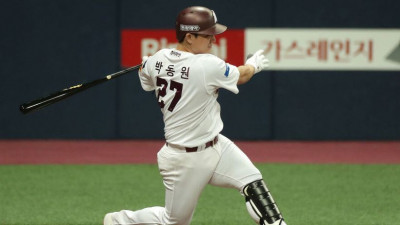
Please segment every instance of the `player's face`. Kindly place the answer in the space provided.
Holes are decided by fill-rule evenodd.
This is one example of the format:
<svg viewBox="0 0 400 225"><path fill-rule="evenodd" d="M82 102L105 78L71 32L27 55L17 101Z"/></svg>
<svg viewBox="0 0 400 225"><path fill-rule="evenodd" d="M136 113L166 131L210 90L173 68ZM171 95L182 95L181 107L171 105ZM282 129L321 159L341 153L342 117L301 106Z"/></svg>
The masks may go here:
<svg viewBox="0 0 400 225"><path fill-rule="evenodd" d="M211 51L213 43L215 43L216 40L214 35L211 35L197 34L197 37L194 38L192 48L194 52L194 53L198 54L205 53L211 53Z"/></svg>

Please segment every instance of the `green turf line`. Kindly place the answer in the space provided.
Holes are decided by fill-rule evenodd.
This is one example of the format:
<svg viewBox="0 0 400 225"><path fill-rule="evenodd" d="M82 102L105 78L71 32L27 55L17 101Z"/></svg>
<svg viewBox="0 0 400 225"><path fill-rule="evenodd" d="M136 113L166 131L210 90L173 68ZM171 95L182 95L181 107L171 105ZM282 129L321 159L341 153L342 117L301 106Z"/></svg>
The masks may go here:
<svg viewBox="0 0 400 225"><path fill-rule="evenodd" d="M163 205L163 188L160 176L156 165L29 165L9 166L2 165L0 169L0 225L20 225L24 224L35 225L97 225L102 224L103 215L108 212L124 209L138 209L150 206ZM341 165L279 164L257 164L289 225L393 225L400 224L400 165ZM192 224L197 225L235 225L254 224L248 215L244 205L244 200L235 190L208 186L199 201Z"/></svg>

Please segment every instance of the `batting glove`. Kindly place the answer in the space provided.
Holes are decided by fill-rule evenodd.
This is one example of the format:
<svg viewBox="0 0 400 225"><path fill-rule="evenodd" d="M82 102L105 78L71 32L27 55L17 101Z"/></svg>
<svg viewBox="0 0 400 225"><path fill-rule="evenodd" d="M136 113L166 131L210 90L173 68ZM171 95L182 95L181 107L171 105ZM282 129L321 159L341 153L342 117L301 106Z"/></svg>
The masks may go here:
<svg viewBox="0 0 400 225"><path fill-rule="evenodd" d="M255 73L257 73L261 71L269 66L269 61L263 54L264 50L262 49L254 53L251 57L246 60L245 64L247 64L253 66L255 69Z"/></svg>

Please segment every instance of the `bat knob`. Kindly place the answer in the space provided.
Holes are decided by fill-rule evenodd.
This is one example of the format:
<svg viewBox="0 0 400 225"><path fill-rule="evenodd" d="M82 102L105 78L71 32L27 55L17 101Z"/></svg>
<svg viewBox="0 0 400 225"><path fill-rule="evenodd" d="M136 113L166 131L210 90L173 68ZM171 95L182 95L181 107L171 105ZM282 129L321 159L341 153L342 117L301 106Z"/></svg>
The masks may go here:
<svg viewBox="0 0 400 225"><path fill-rule="evenodd" d="M27 105L23 104L22 105L21 104L19 108L21 112L25 114L27 111L26 110L26 106Z"/></svg>

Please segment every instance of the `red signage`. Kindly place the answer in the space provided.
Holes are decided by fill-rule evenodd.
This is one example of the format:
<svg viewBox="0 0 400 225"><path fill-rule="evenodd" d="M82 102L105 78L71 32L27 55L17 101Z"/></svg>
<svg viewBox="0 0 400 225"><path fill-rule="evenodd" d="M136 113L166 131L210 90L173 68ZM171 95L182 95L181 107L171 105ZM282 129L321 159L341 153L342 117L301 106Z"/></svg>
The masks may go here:
<svg viewBox="0 0 400 225"><path fill-rule="evenodd" d="M143 30L125 29L121 31L121 65L124 67L130 67L141 63L142 56L147 55L152 55L162 48L172 48L176 47L177 43L175 36L175 30ZM220 58L233 65L239 66L244 64L244 30L229 30L221 34L216 36L216 42L213 47L212 53Z"/></svg>

